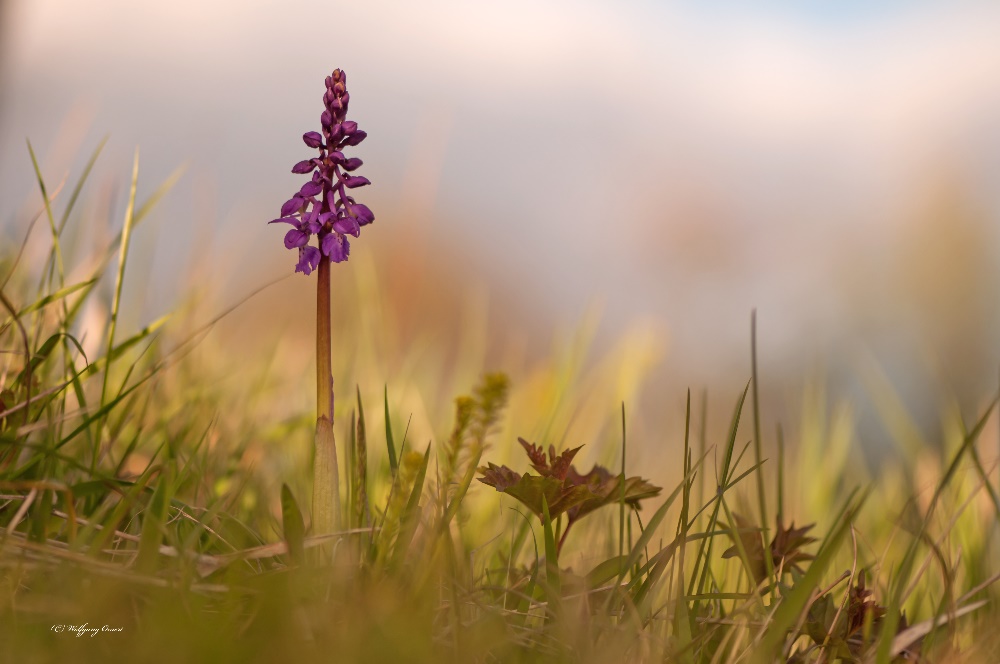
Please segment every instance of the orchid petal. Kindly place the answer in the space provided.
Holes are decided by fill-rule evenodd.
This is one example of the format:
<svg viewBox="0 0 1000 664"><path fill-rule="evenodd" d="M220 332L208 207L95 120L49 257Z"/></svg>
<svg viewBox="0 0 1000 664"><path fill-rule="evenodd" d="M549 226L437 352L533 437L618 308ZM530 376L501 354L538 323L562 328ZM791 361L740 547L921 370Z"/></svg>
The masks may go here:
<svg viewBox="0 0 1000 664"><path fill-rule="evenodd" d="M320 250L315 247L309 246L305 246L299 248L299 259L295 271L308 275L318 267L321 257Z"/></svg>
<svg viewBox="0 0 1000 664"><path fill-rule="evenodd" d="M360 233L360 226L358 222L354 217L347 216L338 218L333 225L333 229L339 233L344 234L349 234L358 237Z"/></svg>
<svg viewBox="0 0 1000 664"><path fill-rule="evenodd" d="M284 243L287 249L291 249L301 247L308 243L309 239L309 234L297 229L291 229L286 234L284 238Z"/></svg>
<svg viewBox="0 0 1000 664"><path fill-rule="evenodd" d="M351 213L359 219L360 225L365 225L374 221L375 217L372 211L365 204L353 204L350 208Z"/></svg>
<svg viewBox="0 0 1000 664"><path fill-rule="evenodd" d="M323 238L321 243L323 254L328 256L332 262L339 263L348 259L350 245L348 241L341 235L337 233L332 233Z"/></svg>
<svg viewBox="0 0 1000 664"><path fill-rule="evenodd" d="M282 206L281 211L282 217L286 217L291 215L296 212L300 211L305 202L298 194L290 199Z"/></svg>
<svg viewBox="0 0 1000 664"><path fill-rule="evenodd" d="M312 197L318 195L322 190L322 185L314 181L311 181L304 184L300 190L299 194L303 197Z"/></svg>
<svg viewBox="0 0 1000 664"><path fill-rule="evenodd" d="M370 180L368 178L361 176L347 176L343 181L347 188L355 188L371 184Z"/></svg>

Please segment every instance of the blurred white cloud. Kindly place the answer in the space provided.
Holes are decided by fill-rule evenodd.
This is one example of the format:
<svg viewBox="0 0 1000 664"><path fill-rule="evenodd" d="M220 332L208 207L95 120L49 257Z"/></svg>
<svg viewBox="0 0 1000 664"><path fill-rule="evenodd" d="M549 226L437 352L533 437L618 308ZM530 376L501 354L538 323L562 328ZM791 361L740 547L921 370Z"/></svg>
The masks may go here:
<svg viewBox="0 0 1000 664"><path fill-rule="evenodd" d="M962 174L970 197L995 207L1000 158L1000 8L986 3L885 3L880 12L853 3L838 16L779 2L756 8L731 3L565 2L464 3L451 0L333 3L310 0L276 2L177 0L173 2L14 0L8 34L7 83L0 135L0 220L8 225L31 180L21 145L27 135L50 153L51 177L61 177L71 163L52 144L53 129L82 98L95 109L85 148L107 130L113 138L105 173L124 173L133 145L141 143L150 183L189 158L195 180L216 182L220 229L239 234L247 252L280 252L275 235L261 225L294 182L285 169L298 158L297 136L316 123L319 80L334 65L350 72L356 115L371 132L363 151L375 200L387 209L404 210L413 203L432 219L429 243L458 243L481 261L482 278L536 295L557 318L574 317L593 296L605 296L613 322L651 314L671 323L676 347L700 347L687 361L735 362L745 356L747 312L758 304L773 341L766 353L820 352L831 325L852 308L841 282L845 261L876 280L880 257L908 230L928 181L941 169ZM178 262L185 244L177 239L163 242L163 266ZM183 220L194 217L182 200L166 210ZM391 233L396 220L380 217L379 233Z"/></svg>

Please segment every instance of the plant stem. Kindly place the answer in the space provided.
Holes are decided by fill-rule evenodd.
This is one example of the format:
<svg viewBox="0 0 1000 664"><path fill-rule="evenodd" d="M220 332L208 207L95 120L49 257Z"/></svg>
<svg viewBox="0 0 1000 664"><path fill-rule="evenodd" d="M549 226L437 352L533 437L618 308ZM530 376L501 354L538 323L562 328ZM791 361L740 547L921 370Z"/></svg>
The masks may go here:
<svg viewBox="0 0 1000 664"><path fill-rule="evenodd" d="M560 553L569 531L574 522L570 521L567 521L567 525L560 538L557 545L557 554Z"/></svg>
<svg viewBox="0 0 1000 664"><path fill-rule="evenodd" d="M313 500L313 535L328 534L336 531L340 516L339 474L333 423L333 411L334 401L332 369L331 301L330 282L331 278L329 257L323 255L318 266L317 297L317 413Z"/></svg>

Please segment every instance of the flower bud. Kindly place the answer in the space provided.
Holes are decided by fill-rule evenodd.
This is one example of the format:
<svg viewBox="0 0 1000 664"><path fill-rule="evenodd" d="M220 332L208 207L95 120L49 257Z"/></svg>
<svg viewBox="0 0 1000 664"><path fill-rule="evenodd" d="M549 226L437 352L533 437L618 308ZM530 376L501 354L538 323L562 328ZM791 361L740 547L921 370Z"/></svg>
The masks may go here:
<svg viewBox="0 0 1000 664"><path fill-rule="evenodd" d="M343 146L355 146L361 143L366 137L367 133L361 130L357 130L351 135L344 139L342 143Z"/></svg>
<svg viewBox="0 0 1000 664"><path fill-rule="evenodd" d="M370 184L370 180L368 178L361 176L348 176L343 180L346 188L355 188L363 186Z"/></svg>
<svg viewBox="0 0 1000 664"><path fill-rule="evenodd" d="M300 189L299 196L303 198L309 198L318 195L322 190L322 185L314 181L311 181L304 184Z"/></svg>
<svg viewBox="0 0 1000 664"><path fill-rule="evenodd" d="M304 203L303 199L300 196L296 195L284 204L281 209L281 216L286 217L299 211Z"/></svg>

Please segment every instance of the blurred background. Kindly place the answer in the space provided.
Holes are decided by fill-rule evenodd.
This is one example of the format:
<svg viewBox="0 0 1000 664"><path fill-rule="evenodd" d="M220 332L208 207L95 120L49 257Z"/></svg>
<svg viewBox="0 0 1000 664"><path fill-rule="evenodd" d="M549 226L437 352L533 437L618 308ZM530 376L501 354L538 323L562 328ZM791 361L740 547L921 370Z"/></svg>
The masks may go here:
<svg viewBox="0 0 1000 664"><path fill-rule="evenodd" d="M1000 6L987 2L809 2L512 0L502 3L206 0L140 1L0 0L0 237L9 247L18 245L41 204L24 139L31 139L50 187L75 179L102 136L111 135L78 213L107 221L104 238L77 237L82 253L120 228L134 148L141 147L140 198L185 163L186 173L135 240L139 258L130 264L134 325L144 324L176 306L192 283L212 289L217 308L290 271L296 258L281 245L282 230L265 224L302 181L288 169L309 154L299 136L318 127L324 76L337 66L348 71L352 114L370 136L356 151L372 184L358 195L378 216L334 279L377 274L397 345L432 344L479 356L483 365L511 372L580 341L595 356L635 369L606 397L609 414L626 397L652 430L659 420L680 421L684 388L711 393L723 417L750 376L750 311L757 308L759 358L768 429L799 412L803 382L820 379L835 397L854 403L860 441L875 449L889 432L868 402L889 384L921 436L936 437L943 401L971 416L997 387L1000 359ZM279 340L302 351L304 372L312 336L312 283L297 274L267 289L217 332L231 347L273 358ZM385 362L367 378L380 391L401 369ZM43 252L46 232L41 221L32 242Z"/></svg>

